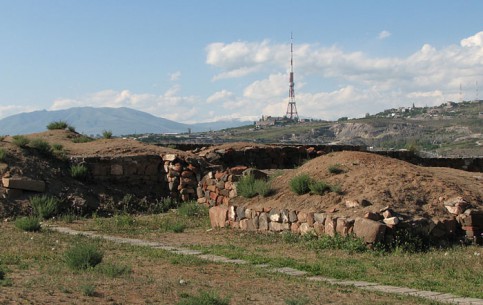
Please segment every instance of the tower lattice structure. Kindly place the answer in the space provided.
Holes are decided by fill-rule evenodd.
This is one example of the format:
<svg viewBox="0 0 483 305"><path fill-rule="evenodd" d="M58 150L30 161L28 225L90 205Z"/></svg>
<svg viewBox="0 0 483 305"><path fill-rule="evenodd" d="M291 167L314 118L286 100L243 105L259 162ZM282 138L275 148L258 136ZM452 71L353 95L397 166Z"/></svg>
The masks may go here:
<svg viewBox="0 0 483 305"><path fill-rule="evenodd" d="M291 33L291 57L290 61L291 69L290 67L289 86L289 100L286 113L286 117L292 120L298 120L298 115L297 108L295 100L294 86L294 82L293 61L293 37Z"/></svg>

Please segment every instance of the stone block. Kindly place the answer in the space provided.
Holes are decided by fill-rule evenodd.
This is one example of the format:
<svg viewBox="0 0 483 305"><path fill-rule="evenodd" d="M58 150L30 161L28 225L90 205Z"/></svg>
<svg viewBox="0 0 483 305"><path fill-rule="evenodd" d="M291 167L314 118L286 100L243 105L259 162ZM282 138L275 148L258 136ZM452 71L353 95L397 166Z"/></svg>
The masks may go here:
<svg viewBox="0 0 483 305"><path fill-rule="evenodd" d="M240 229L248 231L255 231L258 229L258 225L259 221L258 222L258 217L257 217L253 219L244 219L240 221Z"/></svg>
<svg viewBox="0 0 483 305"><path fill-rule="evenodd" d="M199 198L198 197L197 202L201 204L205 204L207 201L207 199L203 197L201 198Z"/></svg>
<svg viewBox="0 0 483 305"><path fill-rule="evenodd" d="M228 217L230 221L235 221L236 219L236 207L234 206L230 206L229 208Z"/></svg>
<svg viewBox="0 0 483 305"><path fill-rule="evenodd" d="M45 190L45 182L40 180L32 180L24 178L2 178L2 183L5 188L16 189L28 191L44 192Z"/></svg>
<svg viewBox="0 0 483 305"><path fill-rule="evenodd" d="M296 211L292 210L289 213L289 222L293 223L298 221L298 217L297 216Z"/></svg>
<svg viewBox="0 0 483 305"><path fill-rule="evenodd" d="M279 232L283 231L290 230L290 224L288 223L270 222L269 225L269 229L270 231Z"/></svg>
<svg viewBox="0 0 483 305"><path fill-rule="evenodd" d="M175 160L177 157L177 155L175 154L166 154L162 157L163 161L167 161L171 162Z"/></svg>
<svg viewBox="0 0 483 305"><path fill-rule="evenodd" d="M314 218L315 222L317 222L321 224L325 224L326 214L324 213L314 213Z"/></svg>
<svg viewBox="0 0 483 305"><path fill-rule="evenodd" d="M385 218L383 221L386 225L391 226L396 226L400 221L398 217L391 217L389 218Z"/></svg>
<svg viewBox="0 0 483 305"><path fill-rule="evenodd" d="M116 176L120 176L124 174L123 166L120 164L112 164L111 166L110 173L111 175Z"/></svg>
<svg viewBox="0 0 483 305"><path fill-rule="evenodd" d="M289 211L287 209L283 209L281 212L281 221L284 223L288 223L289 221Z"/></svg>
<svg viewBox="0 0 483 305"><path fill-rule="evenodd" d="M342 218L338 218L336 222L336 233L342 236L347 236L349 233L350 228L353 226L353 221L349 220L351 219Z"/></svg>
<svg viewBox="0 0 483 305"><path fill-rule="evenodd" d="M329 217L325 219L325 223L324 230L325 234L333 237L336 233L337 222L337 218L336 218Z"/></svg>
<svg viewBox="0 0 483 305"><path fill-rule="evenodd" d="M293 224L292 222L290 228L291 232L296 234L300 233L299 228L300 224L299 226L299 223L294 222Z"/></svg>
<svg viewBox="0 0 483 305"><path fill-rule="evenodd" d="M216 206L209 209L209 213L211 226L212 228L225 227L226 222L228 218L227 219L228 213L228 208L224 206Z"/></svg>
<svg viewBox="0 0 483 305"><path fill-rule="evenodd" d="M261 212L259 216L259 230L262 231L267 231L269 228L269 221L268 214L264 212Z"/></svg>
<svg viewBox="0 0 483 305"><path fill-rule="evenodd" d="M319 236L324 234L325 230L325 225L318 222L315 222L314 225L314 231L318 236L319 234Z"/></svg>
<svg viewBox="0 0 483 305"><path fill-rule="evenodd" d="M362 218L356 218L354 225L354 234L359 237L364 239L365 243L372 243L384 241L383 240L386 228L386 225L382 223L368 219Z"/></svg>
<svg viewBox="0 0 483 305"><path fill-rule="evenodd" d="M236 208L236 220L239 221L240 221L246 218L245 212L245 208L240 206Z"/></svg>
<svg viewBox="0 0 483 305"><path fill-rule="evenodd" d="M300 222L307 222L307 213L303 212L299 212L297 215L299 223Z"/></svg>
<svg viewBox="0 0 483 305"><path fill-rule="evenodd" d="M314 228L308 225L310 224L306 223L301 223L299 227L299 230L302 235L310 234L314 232Z"/></svg>
<svg viewBox="0 0 483 305"><path fill-rule="evenodd" d="M269 213L269 218L271 222L279 222L281 221L281 217L280 213L278 209L271 209Z"/></svg>
<svg viewBox="0 0 483 305"><path fill-rule="evenodd" d="M310 226L312 227L315 221L314 218L314 214L313 212L309 212L308 214L307 212L307 216L306 221L309 225Z"/></svg>
<svg viewBox="0 0 483 305"><path fill-rule="evenodd" d="M372 212L367 212L364 216L364 218L376 221L378 221L382 219L382 216L380 214Z"/></svg>
<svg viewBox="0 0 483 305"><path fill-rule="evenodd" d="M356 208L360 206L359 202L356 200L346 200L345 203L346 207L349 208Z"/></svg>

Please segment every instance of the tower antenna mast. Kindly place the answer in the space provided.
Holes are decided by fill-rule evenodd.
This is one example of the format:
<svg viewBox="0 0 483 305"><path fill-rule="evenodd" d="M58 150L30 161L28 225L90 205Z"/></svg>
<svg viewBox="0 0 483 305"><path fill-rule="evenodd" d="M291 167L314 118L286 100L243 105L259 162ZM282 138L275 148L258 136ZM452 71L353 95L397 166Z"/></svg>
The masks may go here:
<svg viewBox="0 0 483 305"><path fill-rule="evenodd" d="M294 86L294 82L293 61L293 36L291 32L291 57L290 61L291 69L290 67L289 88L289 100L286 113L286 117L287 117L292 120L298 120L298 114L296 105L295 101Z"/></svg>

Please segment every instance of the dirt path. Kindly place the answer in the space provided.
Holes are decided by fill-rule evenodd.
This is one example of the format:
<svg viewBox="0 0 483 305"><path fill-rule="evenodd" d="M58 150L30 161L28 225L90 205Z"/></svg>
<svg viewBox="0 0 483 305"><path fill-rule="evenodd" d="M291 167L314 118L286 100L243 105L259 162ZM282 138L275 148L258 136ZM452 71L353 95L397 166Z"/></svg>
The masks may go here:
<svg viewBox="0 0 483 305"><path fill-rule="evenodd" d="M402 287L391 286L361 281L340 280L336 279L319 276L308 277L307 272L287 267L283 268L273 268L269 265L266 264L262 265L254 265L255 268L262 268L271 273L279 273L294 277L298 277L308 282L324 282L339 286L348 286L372 292L376 292L394 294L406 296L413 296L429 300L447 304L466 304L483 305L483 299L459 297L453 294L436 292L413 289ZM138 239L129 238L106 235L85 231L79 231L64 227L50 226L49 228L55 231L66 234L75 235L82 235L93 238L101 238L112 242L162 249L176 254L183 255L193 256L216 263L220 263L240 265L246 265L251 264L247 261L239 259L231 259L222 256L202 254L202 252L180 247L165 243L155 242Z"/></svg>

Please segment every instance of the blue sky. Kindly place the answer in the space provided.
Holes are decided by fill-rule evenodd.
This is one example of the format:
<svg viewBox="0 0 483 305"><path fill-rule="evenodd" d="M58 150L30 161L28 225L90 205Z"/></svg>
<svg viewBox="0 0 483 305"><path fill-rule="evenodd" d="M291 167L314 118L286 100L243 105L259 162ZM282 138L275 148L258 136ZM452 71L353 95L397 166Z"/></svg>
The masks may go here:
<svg viewBox="0 0 483 305"><path fill-rule="evenodd" d="M284 115L288 100L288 76L290 53L290 32L294 35L295 94L298 111L302 117L333 119L343 116L356 117L393 107L410 105L425 106L439 105L446 100L459 100L459 85L463 86L464 100L476 99L476 87L483 85L483 1L364 1L272 0L216 1L174 0L170 1L78 0L13 1L0 0L0 118L17 113L42 109L53 110L79 106L129 107L181 122L198 122L232 118L256 119L263 115Z"/></svg>

